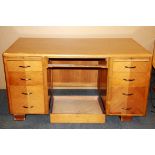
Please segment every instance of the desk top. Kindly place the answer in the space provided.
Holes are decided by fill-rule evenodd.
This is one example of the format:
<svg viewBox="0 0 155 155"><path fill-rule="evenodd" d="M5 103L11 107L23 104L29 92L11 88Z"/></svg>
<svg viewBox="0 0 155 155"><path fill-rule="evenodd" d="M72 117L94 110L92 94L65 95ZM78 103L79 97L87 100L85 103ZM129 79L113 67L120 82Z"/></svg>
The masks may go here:
<svg viewBox="0 0 155 155"><path fill-rule="evenodd" d="M53 58L94 58L119 57L148 57L152 56L152 54L131 38L19 38L9 49L4 52L4 56L45 56Z"/></svg>

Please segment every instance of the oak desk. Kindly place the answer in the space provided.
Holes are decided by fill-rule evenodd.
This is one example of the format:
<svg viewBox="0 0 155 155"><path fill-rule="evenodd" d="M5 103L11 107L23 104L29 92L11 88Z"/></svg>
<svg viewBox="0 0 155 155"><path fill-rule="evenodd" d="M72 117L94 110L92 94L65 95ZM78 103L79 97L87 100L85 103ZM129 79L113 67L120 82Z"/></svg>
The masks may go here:
<svg viewBox="0 0 155 155"><path fill-rule="evenodd" d="M50 114L51 123L105 123L105 115L113 115L120 116L122 121L129 120L134 116L144 116L146 112L148 92L149 88L150 76L152 60L152 54L130 38L106 38L102 39L96 38L87 38L83 39L79 38L32 38L19 38L10 48L3 53L5 71L10 113L13 114L15 120L25 120L25 114ZM84 76L88 86L90 82L89 80L93 77L96 81L98 90L98 94L95 96L54 96L52 92L49 97L48 91L53 89L53 82L52 77L57 74L61 76L70 71L69 77L63 76L62 80L68 79L68 83L75 72L74 78L79 79ZM88 72L93 72L92 76L88 76ZM80 70L76 75L75 70ZM68 88L72 85L68 84Z"/></svg>

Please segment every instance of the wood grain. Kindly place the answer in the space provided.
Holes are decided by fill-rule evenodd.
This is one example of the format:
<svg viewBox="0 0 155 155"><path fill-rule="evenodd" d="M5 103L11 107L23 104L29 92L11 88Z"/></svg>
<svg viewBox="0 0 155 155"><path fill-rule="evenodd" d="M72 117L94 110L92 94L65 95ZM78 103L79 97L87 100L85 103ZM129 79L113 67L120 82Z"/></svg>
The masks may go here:
<svg viewBox="0 0 155 155"><path fill-rule="evenodd" d="M55 96L53 105L52 112L50 115L51 124L52 123L104 123L105 121L105 115L102 110L99 104L97 96L59 96Z"/></svg>
<svg viewBox="0 0 155 155"><path fill-rule="evenodd" d="M12 104L11 113L16 114L44 114L45 111L44 98L43 86L42 85L38 86L12 86L11 84L10 88L11 104Z"/></svg>
<svg viewBox="0 0 155 155"><path fill-rule="evenodd" d="M143 61L145 62L141 61L125 61L115 62L114 60L113 65L113 71L116 72L148 72L150 67L150 61Z"/></svg>
<svg viewBox="0 0 155 155"><path fill-rule="evenodd" d="M53 58L94 58L115 57L139 57L137 58L144 57L150 57L151 53L145 49L135 41L131 38L19 38L4 54L4 56L45 56Z"/></svg>
<svg viewBox="0 0 155 155"><path fill-rule="evenodd" d="M60 87L58 86L65 87L63 86L67 87L68 85L68 87L72 86L76 87L74 86L81 87L79 86L83 87L87 86L88 88L88 86L93 87L91 86L97 87L97 81L98 71L96 70L70 70L60 69L62 70L56 69L58 70L53 70L52 74L53 76L53 86L55 86Z"/></svg>
<svg viewBox="0 0 155 155"><path fill-rule="evenodd" d="M14 114L14 116L13 114L14 120L19 121L24 121L26 119L25 115L18 115Z"/></svg>
<svg viewBox="0 0 155 155"><path fill-rule="evenodd" d="M16 61L12 60L11 62L11 60L9 61L8 59L7 64L8 71L20 72L31 71L42 71L42 62L40 61Z"/></svg>
<svg viewBox="0 0 155 155"><path fill-rule="evenodd" d="M144 116L146 112L147 101L149 86L151 66L151 61L152 54L130 38L106 38L102 39L94 38L77 39L71 38L52 38L20 38L7 50L3 54L9 102L9 108L11 113L17 116L22 116L26 114L44 114L49 112L48 95L48 88L52 88L55 86L97 86L100 92L100 97L104 100L106 112L107 115L116 115L123 116L122 119L128 116ZM105 120L105 112L100 111L99 104L96 99L87 97L83 98L79 97L74 99L61 97L57 100L61 100L63 102L54 105L58 106L56 112L50 113L51 122L66 123L103 123ZM75 70L73 68L61 69L54 69L50 72L47 65L52 58L52 63L59 64L64 63L69 63L72 65L78 66L79 68ZM82 66L89 66L105 65L103 62L107 62L106 65L106 69L98 70L78 69ZM28 82L19 82L18 80L21 76L26 79L30 77L35 80ZM120 80L123 79L136 79L133 83L129 82L125 83ZM77 106L70 105L68 106L63 106L71 103L69 102L78 103ZM32 95L21 96L32 91ZM104 88L106 91L106 97L102 93ZM135 95L126 95L132 93ZM101 59L105 60L109 61L101 61ZM95 105L92 106L92 101Z"/></svg>
<svg viewBox="0 0 155 155"><path fill-rule="evenodd" d="M114 72L110 80L111 80L112 85L115 86L130 87L147 87L148 85L149 80L149 76L148 72L146 73L129 72L128 72Z"/></svg>
<svg viewBox="0 0 155 155"><path fill-rule="evenodd" d="M48 113L48 96L47 92L48 92L47 87L45 92L44 89L44 84L45 86L47 80L43 74L42 70L43 70L44 66L42 62L42 58L30 57L27 58L23 57L19 58L19 57L13 59L12 57L7 57L9 58L4 59L5 68L5 72L7 84L7 89L9 101L9 109L10 113L11 113L18 116L18 115L31 114L43 114ZM19 67L19 65L30 65L30 67L26 68ZM29 92L33 93L31 95L27 95L24 93L29 93ZM32 79L27 81L20 79Z"/></svg>
<svg viewBox="0 0 155 155"><path fill-rule="evenodd" d="M150 77L151 65L151 57L149 60L148 58L144 59L136 58L136 60L126 59L127 60L122 59L122 61L119 57L119 59L111 59L110 63L108 76L109 78L108 82L107 97L107 105L106 110L107 114L111 115L132 116L143 116L146 114L146 110L148 93ZM128 65L129 67L136 66L136 67L130 69L130 68L123 67ZM122 79L132 80L131 81L127 81Z"/></svg>
<svg viewBox="0 0 155 155"><path fill-rule="evenodd" d="M43 84L43 76L42 72L38 71L40 72L36 71L29 71L27 72L9 72L9 84L12 85L38 85Z"/></svg>
<svg viewBox="0 0 155 155"><path fill-rule="evenodd" d="M154 41L154 45L153 54L152 62L154 69L155 67L155 43Z"/></svg>
<svg viewBox="0 0 155 155"><path fill-rule="evenodd" d="M144 86L144 88L138 87L114 87L110 89L112 90L111 91L110 96L111 94L111 99L108 101L112 103L110 105L109 113L117 115L126 114L130 114L145 115L145 106L147 102L147 95L146 97L145 92L146 90Z"/></svg>
<svg viewBox="0 0 155 155"><path fill-rule="evenodd" d="M69 86L76 87L74 86L81 87L97 87L97 84L98 70L80 69L74 69L70 68L72 69L55 69L52 71L53 81L53 86L56 87L71 87ZM55 64L63 64L65 63L79 65L86 65L95 66L99 65L99 61L97 60L78 60L74 59L76 60L65 60L67 61L61 60L62 61L51 60L50 63Z"/></svg>
<svg viewBox="0 0 155 155"><path fill-rule="evenodd" d="M50 114L50 122L53 123L105 123L105 115L97 114Z"/></svg>
<svg viewBox="0 0 155 155"><path fill-rule="evenodd" d="M131 121L132 120L132 116L120 116L120 120L123 122Z"/></svg>

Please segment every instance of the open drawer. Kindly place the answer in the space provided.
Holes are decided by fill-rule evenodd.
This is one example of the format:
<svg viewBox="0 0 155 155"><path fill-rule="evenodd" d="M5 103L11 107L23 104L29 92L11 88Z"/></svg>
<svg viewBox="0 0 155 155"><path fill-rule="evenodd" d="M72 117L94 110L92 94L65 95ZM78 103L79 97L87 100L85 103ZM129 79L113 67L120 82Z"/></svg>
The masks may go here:
<svg viewBox="0 0 155 155"><path fill-rule="evenodd" d="M54 96L54 98L51 109L50 118L50 122L53 123L104 123L105 121L105 116L104 109L101 102L98 98L98 96Z"/></svg>

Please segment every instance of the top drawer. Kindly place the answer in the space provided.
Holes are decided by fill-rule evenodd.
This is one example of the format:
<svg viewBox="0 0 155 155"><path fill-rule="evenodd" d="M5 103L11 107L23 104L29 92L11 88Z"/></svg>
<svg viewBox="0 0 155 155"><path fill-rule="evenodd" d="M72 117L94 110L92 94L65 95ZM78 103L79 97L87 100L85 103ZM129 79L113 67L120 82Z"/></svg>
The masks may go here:
<svg viewBox="0 0 155 155"><path fill-rule="evenodd" d="M7 62L7 67L8 71L25 72L23 71L42 71L42 61L22 61L10 60L8 61Z"/></svg>
<svg viewBox="0 0 155 155"><path fill-rule="evenodd" d="M134 61L130 60L132 61L114 61L112 62L113 66L113 71L116 72L148 72L150 68L150 61Z"/></svg>

